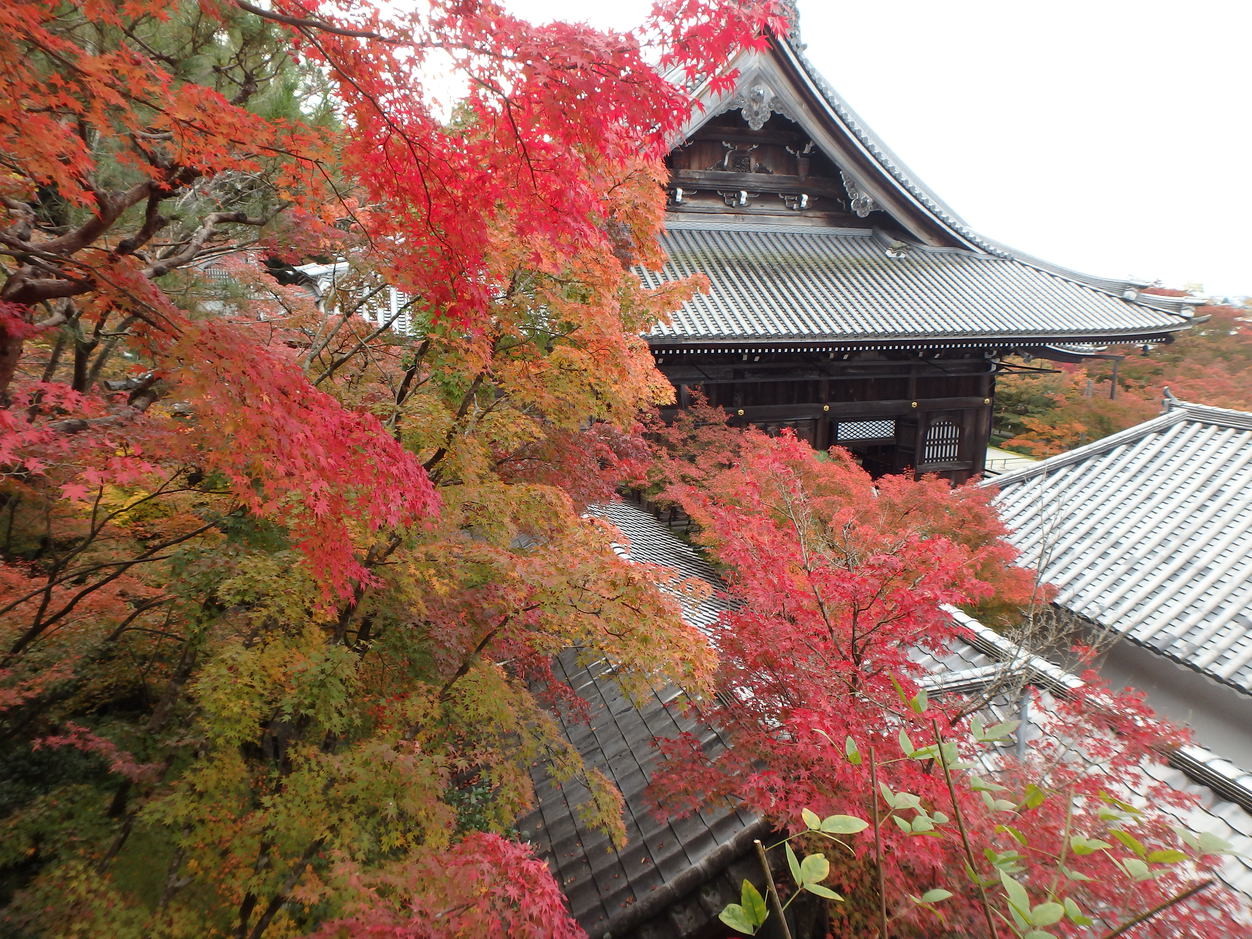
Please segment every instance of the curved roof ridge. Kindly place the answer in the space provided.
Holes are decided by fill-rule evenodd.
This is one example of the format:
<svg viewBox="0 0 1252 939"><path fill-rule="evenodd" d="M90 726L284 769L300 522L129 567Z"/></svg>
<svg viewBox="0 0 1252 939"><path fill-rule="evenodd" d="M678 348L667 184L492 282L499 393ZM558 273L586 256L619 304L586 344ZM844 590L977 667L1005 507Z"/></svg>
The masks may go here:
<svg viewBox="0 0 1252 939"><path fill-rule="evenodd" d="M1190 419L1206 423L1252 430L1252 413L1233 409L1224 408L1176 399L1167 401L1170 411L1181 411Z"/></svg>
<svg viewBox="0 0 1252 939"><path fill-rule="evenodd" d="M821 94L827 104L859 141L866 150L893 179L949 229L975 246L993 256L1012 259L1044 271L1134 302L1143 303L1138 297L1144 283L1128 278L1108 278L1088 274L1046 261L978 233L949 205L941 198L879 137L835 89L792 39L774 37L779 46L793 57L796 63ZM1188 315L1154 303L1144 303L1182 316ZM1137 296L1133 299L1123 296L1128 290L1134 290Z"/></svg>
<svg viewBox="0 0 1252 939"><path fill-rule="evenodd" d="M788 38L776 39L781 48L792 55L796 63L821 94L826 103L865 148L890 175L899 184L942 222L963 238L992 255L1004 255L1013 253L980 235L929 187L922 183L917 175L868 125L826 79L807 56Z"/></svg>

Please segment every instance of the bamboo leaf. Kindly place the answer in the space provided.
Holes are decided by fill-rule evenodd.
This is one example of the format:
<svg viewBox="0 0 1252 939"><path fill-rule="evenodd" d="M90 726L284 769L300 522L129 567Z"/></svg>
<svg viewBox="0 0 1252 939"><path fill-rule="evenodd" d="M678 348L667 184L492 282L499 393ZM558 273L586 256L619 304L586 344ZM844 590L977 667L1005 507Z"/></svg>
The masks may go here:
<svg viewBox="0 0 1252 939"><path fill-rule="evenodd" d="M813 854L805 857L801 863L801 879L804 884L818 883L829 875L830 865L823 854Z"/></svg>
<svg viewBox="0 0 1252 939"><path fill-rule="evenodd" d="M802 885L802 880L799 862L789 842L785 844L785 853L790 873L793 880L798 886Z"/></svg>
<svg viewBox="0 0 1252 939"><path fill-rule="evenodd" d="M1030 918L1033 925L1047 927L1059 922L1065 916L1065 908L1062 904L1054 902L1045 902L1037 905L1032 909Z"/></svg>
<svg viewBox="0 0 1252 939"><path fill-rule="evenodd" d="M760 892L749 880L745 879L742 883L741 894L741 904L750 921L756 926L764 923L768 915L766 904Z"/></svg>
<svg viewBox="0 0 1252 939"><path fill-rule="evenodd" d="M738 904L728 904L719 914L718 918L725 925L737 931L751 936L756 933L757 924L752 921L742 906Z"/></svg>
<svg viewBox="0 0 1252 939"><path fill-rule="evenodd" d="M847 815L831 815L821 821L820 830L831 834L853 834L861 831L868 827L869 823L858 817Z"/></svg>
<svg viewBox="0 0 1252 939"><path fill-rule="evenodd" d="M845 898L836 892L819 883L805 883L803 889L818 896L838 902L844 902Z"/></svg>

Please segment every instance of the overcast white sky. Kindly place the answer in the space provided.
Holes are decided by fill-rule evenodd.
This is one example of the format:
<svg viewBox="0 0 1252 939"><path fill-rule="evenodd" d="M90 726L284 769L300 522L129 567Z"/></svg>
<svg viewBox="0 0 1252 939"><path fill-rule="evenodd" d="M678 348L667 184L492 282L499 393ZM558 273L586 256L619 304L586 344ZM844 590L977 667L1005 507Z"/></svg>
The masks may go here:
<svg viewBox="0 0 1252 939"><path fill-rule="evenodd" d="M889 0L855 3L800 1L801 34L809 56L835 88L911 169L977 231L1022 250L1094 275L1159 278L1172 287L1196 282L1214 294L1252 294L1252 244L1245 231L1252 214L1252 122L1249 118L1252 5L1243 0ZM584 20L603 27L625 29L642 20L649 0L504 0L512 10L533 20Z"/></svg>

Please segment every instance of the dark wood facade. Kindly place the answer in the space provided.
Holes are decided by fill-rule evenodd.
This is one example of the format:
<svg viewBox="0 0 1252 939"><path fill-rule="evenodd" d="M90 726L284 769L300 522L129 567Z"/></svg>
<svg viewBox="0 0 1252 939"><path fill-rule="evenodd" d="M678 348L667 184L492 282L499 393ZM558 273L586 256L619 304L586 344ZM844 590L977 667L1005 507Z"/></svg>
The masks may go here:
<svg viewBox="0 0 1252 939"><path fill-rule="evenodd" d="M736 421L753 423L772 433L787 428L819 450L838 445L852 452L869 472L876 476L912 470L920 474L935 473L958 482L983 472L986 446L990 435L995 363L985 355L865 352L825 353L784 351L755 355L667 352L659 356L659 367L676 387L678 407L686 406L697 390L712 404L726 409Z"/></svg>
<svg viewBox="0 0 1252 939"><path fill-rule="evenodd" d="M754 130L740 109L715 116L689 141L672 152L667 161L670 171L670 210L673 214L732 216L740 218L782 220L804 224L818 223L846 227L869 227L866 215L858 216L839 168L820 151L796 123L779 115L772 115Z"/></svg>
<svg viewBox="0 0 1252 939"><path fill-rule="evenodd" d="M785 344L764 345L761 352L736 354L701 351L695 343L687 350L657 349L658 366L676 387L677 407L684 407L697 389L710 403L726 409L736 421L755 424L774 434L786 427L818 450L840 445L851 452L873 476L910 471L939 474L958 483L982 472L990 433L995 365L989 354L940 352L921 345L910 351L799 352ZM715 116L670 156L670 216L789 224L801 228L817 225L867 229L877 227L903 239L911 237L791 119L772 112L753 118L750 107L729 110Z"/></svg>

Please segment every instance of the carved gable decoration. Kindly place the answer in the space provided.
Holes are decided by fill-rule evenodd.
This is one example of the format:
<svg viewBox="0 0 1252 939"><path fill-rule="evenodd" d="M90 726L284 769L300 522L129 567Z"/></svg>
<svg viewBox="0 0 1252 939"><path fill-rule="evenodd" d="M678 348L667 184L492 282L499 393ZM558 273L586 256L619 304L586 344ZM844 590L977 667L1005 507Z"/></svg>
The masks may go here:
<svg viewBox="0 0 1252 939"><path fill-rule="evenodd" d="M748 117L745 108L736 109L728 104L670 156L672 209L685 212L710 212L774 216L815 216L841 224L856 224L852 199L838 169L794 120L764 106L779 99L761 85L755 102L762 108ZM874 205L863 196L857 206Z"/></svg>
<svg viewBox="0 0 1252 939"><path fill-rule="evenodd" d="M747 126L754 131L760 131L772 115L776 114L794 120L794 116L783 99L763 80L758 79L755 83L748 84L734 94L717 113L734 110L740 111Z"/></svg>
<svg viewBox="0 0 1252 939"><path fill-rule="evenodd" d="M722 145L727 150L721 160L706 169L713 171L721 171L737 173L752 173L773 174L773 170L753 157L753 152L759 148L760 144L744 144L728 141L722 141Z"/></svg>
<svg viewBox="0 0 1252 939"><path fill-rule="evenodd" d="M876 208L873 199L855 179L842 170L840 176L850 201L850 208L855 215L860 218L865 218Z"/></svg>
<svg viewBox="0 0 1252 939"><path fill-rule="evenodd" d="M733 90L727 94L699 93L704 110L694 116L668 158L671 171L670 210L677 213L746 216L857 228L878 227L903 240L935 246L986 249L941 203L915 186L893 155L865 130L856 116L813 69L796 43L774 38L764 50L744 50L725 68L738 71Z"/></svg>

